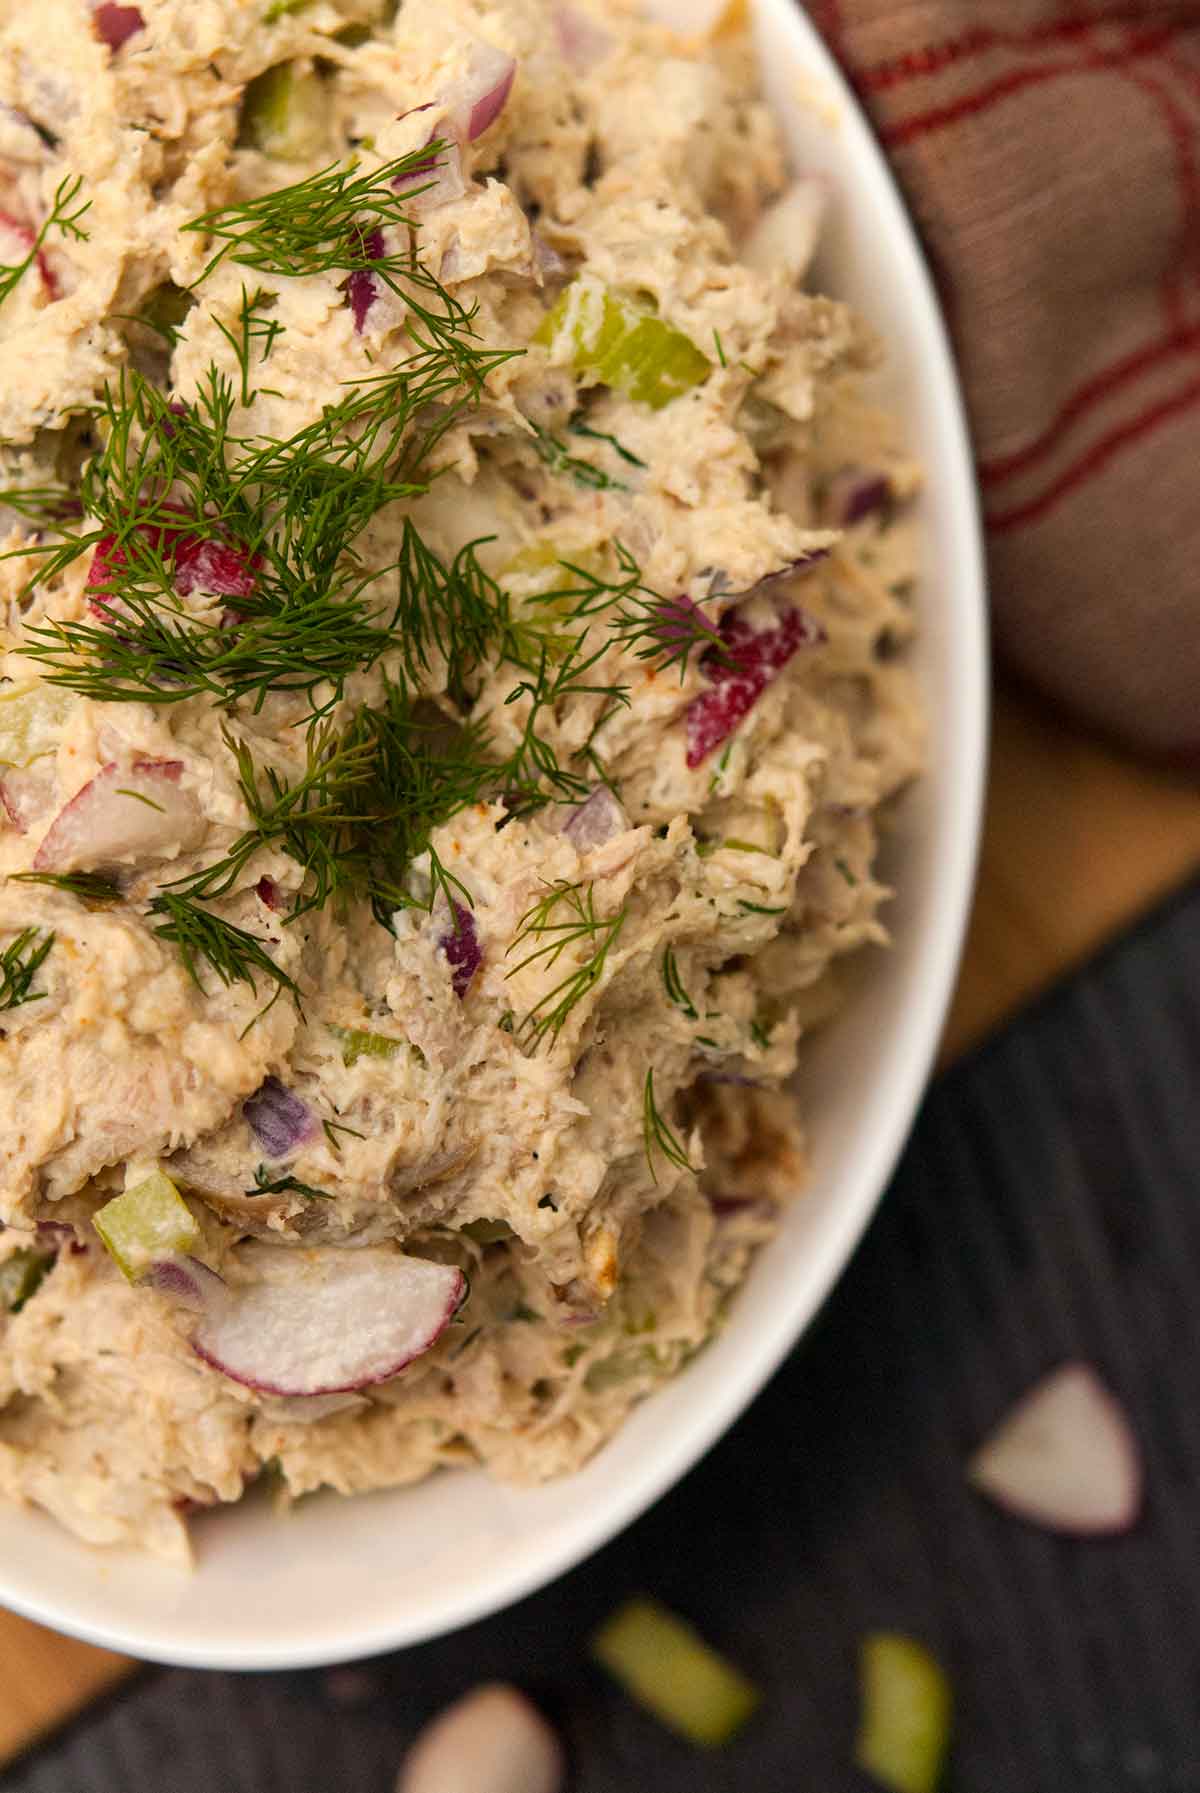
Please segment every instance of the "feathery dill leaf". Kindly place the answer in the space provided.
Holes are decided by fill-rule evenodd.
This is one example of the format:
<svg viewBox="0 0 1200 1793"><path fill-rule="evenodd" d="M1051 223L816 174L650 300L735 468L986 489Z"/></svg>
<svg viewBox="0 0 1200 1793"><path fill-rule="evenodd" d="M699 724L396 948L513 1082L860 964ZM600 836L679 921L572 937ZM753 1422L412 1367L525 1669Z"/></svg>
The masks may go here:
<svg viewBox="0 0 1200 1793"><path fill-rule="evenodd" d="M160 890L151 900L148 913L156 919L155 935L176 946L190 979L203 991L199 967L206 964L226 987L242 982L257 990L256 973L278 985L272 1003L286 990L299 1003L300 992L292 977L269 956L262 939L205 909L188 896L169 890Z"/></svg>
<svg viewBox="0 0 1200 1793"><path fill-rule="evenodd" d="M80 227L79 221L91 207L91 200L75 205L83 185L83 176L65 176L56 189L50 210L33 239L26 255L18 264L0 264L0 305L4 302L37 259L52 230L77 241L86 241L88 233Z"/></svg>
<svg viewBox="0 0 1200 1793"><path fill-rule="evenodd" d="M539 999L517 1027L535 1049L548 1035L553 1045L573 1009L601 981L609 955L620 935L628 914L624 907L608 918L596 914L594 885L581 886L559 881L548 887L545 895L537 900L522 918L508 952L512 952L530 939L540 942L507 973L509 979L534 963L544 962L545 968L553 968L569 948L585 948L588 956Z"/></svg>
<svg viewBox="0 0 1200 1793"><path fill-rule="evenodd" d="M31 987L34 977L49 955L56 938L54 932L48 932L37 945L40 929L28 928L18 934L0 956L0 1012L6 1012L30 1002L45 999L45 991L32 991Z"/></svg>
<svg viewBox="0 0 1200 1793"><path fill-rule="evenodd" d="M668 1000L683 1013L686 1019L696 1022L699 1018L698 1013L682 981L674 949L671 945L664 950L662 965L662 976L665 990Z"/></svg>
<svg viewBox="0 0 1200 1793"><path fill-rule="evenodd" d="M670 1163L683 1170L694 1170L684 1147L657 1106L654 1090L654 1068L648 1068L643 1093L643 1133L646 1156L652 1179L656 1185L658 1180L654 1157L656 1149Z"/></svg>
<svg viewBox="0 0 1200 1793"><path fill-rule="evenodd" d="M98 873L81 872L64 874L29 872L8 874L10 881L37 884L55 888L73 896L90 905L108 906L122 901L122 891L114 880Z"/></svg>

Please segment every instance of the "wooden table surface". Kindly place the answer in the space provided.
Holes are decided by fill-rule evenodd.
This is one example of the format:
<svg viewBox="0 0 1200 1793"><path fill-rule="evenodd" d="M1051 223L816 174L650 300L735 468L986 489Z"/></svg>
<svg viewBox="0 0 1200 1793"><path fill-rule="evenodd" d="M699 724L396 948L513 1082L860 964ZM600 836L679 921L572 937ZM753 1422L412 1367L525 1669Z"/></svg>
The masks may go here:
<svg viewBox="0 0 1200 1793"><path fill-rule="evenodd" d="M1200 866L1200 795L1193 785L1152 772L1049 717L1024 698L1005 691L997 701L989 805L978 892L956 1000L947 1025L943 1055L948 1060L965 1049ZM55 1635L0 1611L0 1762L9 1758L131 1671L128 1660Z"/></svg>

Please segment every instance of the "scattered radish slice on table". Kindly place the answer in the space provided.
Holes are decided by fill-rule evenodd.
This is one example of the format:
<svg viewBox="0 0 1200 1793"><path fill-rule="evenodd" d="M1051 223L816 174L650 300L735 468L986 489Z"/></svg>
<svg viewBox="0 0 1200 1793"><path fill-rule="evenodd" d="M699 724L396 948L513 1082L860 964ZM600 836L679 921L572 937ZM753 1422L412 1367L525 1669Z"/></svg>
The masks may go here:
<svg viewBox="0 0 1200 1793"><path fill-rule="evenodd" d="M564 1784L566 1767L562 1745L549 1724L521 1692L503 1683L478 1687L447 1708L425 1727L407 1755L398 1777L396 1793L558 1793Z"/></svg>
<svg viewBox="0 0 1200 1793"><path fill-rule="evenodd" d="M60 811L42 841L33 860L33 870L61 873L135 863L144 858L165 858L197 842L205 827L204 816L194 795L182 785L182 762L141 760L126 768L111 762L100 770Z"/></svg>
<svg viewBox="0 0 1200 1793"><path fill-rule="evenodd" d="M1083 1536L1125 1532L1136 1522L1142 1505L1143 1475L1140 1449L1125 1411L1090 1364L1067 1361L1024 1396L970 1460L967 1472L970 1483L1013 1514L1053 1530Z"/></svg>
<svg viewBox="0 0 1200 1793"><path fill-rule="evenodd" d="M300 1396L355 1390L390 1379L434 1344L455 1316L467 1293L466 1279L458 1268L404 1255L388 1247L293 1249L264 1245L243 1248L240 1262L258 1272L260 1280L205 1290L205 1309L190 1341L198 1356L233 1380L266 1393Z"/></svg>

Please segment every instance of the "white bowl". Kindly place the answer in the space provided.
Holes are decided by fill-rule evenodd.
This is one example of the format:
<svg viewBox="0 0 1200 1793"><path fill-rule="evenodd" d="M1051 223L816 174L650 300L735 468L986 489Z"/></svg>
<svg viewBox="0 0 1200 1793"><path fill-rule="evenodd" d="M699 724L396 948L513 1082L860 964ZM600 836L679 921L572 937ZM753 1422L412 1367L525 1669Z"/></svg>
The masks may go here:
<svg viewBox="0 0 1200 1793"><path fill-rule="evenodd" d="M878 1202L915 1114L951 991L972 886L980 812L987 708L984 582L972 462L952 361L929 277L886 165L844 82L794 0L757 0L753 8L766 88L786 128L797 168L827 172L835 196L833 222L821 252L820 287L849 299L880 328L890 351L893 396L928 475L918 657L932 721L931 770L907 800L888 869L899 893L890 913L895 949L875 959L853 1005L805 1058L798 1081L816 1152L811 1184L749 1276L724 1332L678 1379L637 1410L620 1434L580 1473L531 1492L498 1487L476 1472L446 1473L411 1489L349 1500L321 1495L281 1519L257 1499L198 1521L198 1567L191 1577L127 1555L89 1551L40 1514L0 1506L0 1601L43 1623L139 1656L183 1665L255 1669L330 1663L421 1641L499 1609L560 1574L629 1523L693 1465L739 1414L800 1336L844 1267Z"/></svg>

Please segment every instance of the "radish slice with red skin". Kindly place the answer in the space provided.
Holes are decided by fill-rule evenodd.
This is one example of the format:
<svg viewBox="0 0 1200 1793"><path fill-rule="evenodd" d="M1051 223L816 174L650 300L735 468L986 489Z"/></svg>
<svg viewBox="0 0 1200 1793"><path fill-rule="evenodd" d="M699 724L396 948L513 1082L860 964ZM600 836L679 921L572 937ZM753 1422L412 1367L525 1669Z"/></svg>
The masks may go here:
<svg viewBox="0 0 1200 1793"><path fill-rule="evenodd" d="M425 1726L404 1759L395 1793L559 1793L566 1780L565 1752L555 1732L528 1699L514 1687L497 1683L478 1687L449 1706Z"/></svg>
<svg viewBox="0 0 1200 1793"><path fill-rule="evenodd" d="M1079 1536L1113 1535L1129 1530L1139 1518L1143 1495L1143 1472L1140 1448L1125 1411L1090 1364L1067 1361L1025 1395L970 1460L966 1473L971 1484L1012 1514L1052 1530Z"/></svg>
<svg viewBox="0 0 1200 1793"><path fill-rule="evenodd" d="M44 816L53 804L55 793L55 783L52 775L40 769L29 767L15 767L6 770L0 781L0 808L9 825L18 832L24 834Z"/></svg>
<svg viewBox="0 0 1200 1793"><path fill-rule="evenodd" d="M110 762L62 808L42 841L33 860L33 870L59 873L95 869L169 856L197 842L205 830L205 819L195 796L182 785L182 762L141 760L129 768Z"/></svg>
<svg viewBox="0 0 1200 1793"><path fill-rule="evenodd" d="M305 1396L352 1391L391 1379L436 1342L461 1306L467 1292L466 1278L458 1268L404 1255L389 1247L299 1249L250 1245L240 1251L241 1264L258 1272L258 1281L205 1290L205 1311L190 1340L200 1359L238 1383L272 1395Z"/></svg>
<svg viewBox="0 0 1200 1793"><path fill-rule="evenodd" d="M800 609L792 608L782 614L776 627L756 632L736 610L723 617L719 630L726 651L723 657L710 650L702 661L711 683L689 703L686 713L686 763L691 770L699 765L738 728L763 693L802 646L815 645L823 639L820 627Z"/></svg>
<svg viewBox="0 0 1200 1793"><path fill-rule="evenodd" d="M224 597L247 598L254 595L261 560L228 543L202 536L190 530L155 524L142 527L138 532L171 559L173 587L184 598L198 591ZM94 614L106 616L118 598L105 590L121 576L127 561L125 548L113 534L97 541L88 575L89 604Z"/></svg>

